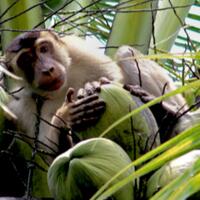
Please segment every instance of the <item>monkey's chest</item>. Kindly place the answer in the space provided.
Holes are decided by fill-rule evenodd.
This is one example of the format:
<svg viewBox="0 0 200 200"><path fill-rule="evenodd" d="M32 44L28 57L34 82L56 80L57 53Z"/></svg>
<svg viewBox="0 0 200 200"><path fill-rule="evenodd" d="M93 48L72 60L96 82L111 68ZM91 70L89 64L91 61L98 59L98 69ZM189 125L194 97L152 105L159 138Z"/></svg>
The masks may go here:
<svg viewBox="0 0 200 200"><path fill-rule="evenodd" d="M47 135L51 125L51 120L56 111L61 105L62 104L62 100L53 101L49 100L44 102L39 111L34 100L27 99L23 99L25 100L14 102L9 105L10 109L14 112L18 119L17 120L17 126L19 130L23 132L23 134L27 135L28 137L36 139L45 143L47 139Z"/></svg>

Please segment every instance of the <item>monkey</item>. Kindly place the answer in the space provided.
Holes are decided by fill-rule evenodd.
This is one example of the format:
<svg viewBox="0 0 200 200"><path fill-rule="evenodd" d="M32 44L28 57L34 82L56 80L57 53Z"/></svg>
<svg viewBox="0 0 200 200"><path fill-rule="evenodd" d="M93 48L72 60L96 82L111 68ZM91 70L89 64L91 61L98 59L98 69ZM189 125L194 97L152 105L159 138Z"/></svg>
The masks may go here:
<svg viewBox="0 0 200 200"><path fill-rule="evenodd" d="M124 84L139 85L139 73L141 71L142 88L156 97L164 93L175 89L173 82L155 62L142 59L126 59L133 56L141 55L136 49L125 46L121 47L117 52L116 56L118 63L115 62L107 56L102 54L99 50L92 47L84 40L78 37L71 35L60 37L52 31L37 31L27 32L17 37L8 47L6 51L6 64L9 70L24 79L18 85L25 87L22 91L18 93L20 100L13 100L8 105L11 111L20 119L17 123L19 127L27 133L30 138L34 135L34 125L35 117L32 113L37 113L34 98L35 94L44 98L44 103L41 112L41 118L49 122L52 120L54 125L60 127L63 122L53 117L57 111L56 115L60 116L64 113L70 112L66 103L62 106L66 93L69 88L73 88L75 96L78 92L79 88L83 88L86 83L98 81L101 77L105 77L109 80L119 82ZM52 141L58 144L57 134L54 134L55 128L49 129L49 125L42 121L40 123L38 139L49 146L53 145ZM168 100L170 107L175 111L186 106L185 101L181 95L177 95ZM103 102L97 100L97 97L92 98L90 96L88 104L94 101L99 109L103 111ZM81 107L84 101L76 104ZM63 114L69 119L68 114ZM69 145L72 145L69 138ZM69 109L77 109L72 107ZM63 113L61 109L65 110ZM28 112L21 112L25 110ZM139 65L139 71L137 69ZM71 119L65 120L70 121Z"/></svg>
<svg viewBox="0 0 200 200"><path fill-rule="evenodd" d="M43 97L44 101L41 112L41 118L49 122L50 122L57 109L61 106L66 94L66 91L71 87L77 94L78 89L82 87L88 82L96 81L100 78L105 76L110 80L120 81L122 77L120 70L114 62L111 62L111 59L106 56L100 55L99 52L89 48L79 37L69 36L60 39L57 35L50 31L35 31L23 34L16 38L6 50L6 64L9 70L24 79L18 85L24 89L17 94L20 100L13 100L8 104L8 108L20 119L17 123L19 129L25 130L29 137L34 137L34 127L35 117L33 113L37 113L34 97L39 96ZM51 137L49 139L48 135L49 125L43 121L40 123L38 139L48 146L53 145L55 149L57 147L52 143L52 139L56 145L57 137L52 138L54 134L50 133ZM88 98L92 101L97 101L97 98ZM101 100L99 103L100 108L103 106ZM27 111L22 113L22 108ZM78 82L76 79L77 76Z"/></svg>
<svg viewBox="0 0 200 200"><path fill-rule="evenodd" d="M19 135L33 147L36 142L39 149L43 149L46 153L41 155L45 162L49 165L59 152L59 141L66 141L66 150L72 146L71 137L66 134L65 138L60 138L62 134L58 129L62 122L59 117L55 116L57 110L65 100L68 89L73 88L74 95L78 94L78 89L88 82L96 81L100 78L105 76L110 80L115 80L120 82L122 76L119 68L115 68L116 64L112 62L110 58L101 55L95 50L91 49L79 38L72 36L65 38L59 37L51 31L37 31L27 32L18 36L7 48L5 53L7 69L16 75L22 77L22 81L16 81L16 88L13 90L19 90L7 105L16 117L12 118L12 122L22 134ZM91 119L90 122L96 121L96 114L90 114L93 107L89 104L95 104L95 111L100 113L104 108L105 103L94 94L67 105L70 109L69 120L65 119L70 126L74 127L77 120L78 126L82 112L84 115L84 119ZM16 189L13 187L14 192L9 189L9 193L5 193L5 187L10 184L5 173L0 173L2 185L0 191L0 195L15 195ZM83 111L87 106L88 114ZM54 127L49 125L52 119ZM2 172L6 170L7 166L2 169L1 165ZM71 94L69 89L68 96ZM76 119L76 115L80 116ZM21 185L19 183L14 185ZM80 44L81 48L78 48Z"/></svg>
<svg viewBox="0 0 200 200"><path fill-rule="evenodd" d="M110 81L114 81L124 84L137 84L138 73L135 72L135 65L132 60L126 60L128 51L128 57L130 53L129 48L124 50L120 48L117 53L118 63L115 62L107 56L102 54L99 50L92 47L84 40L76 36L70 35L62 37L49 30L36 30L24 33L15 38L7 48L5 54L7 69L23 79L16 82L17 88L21 88L10 101L7 106L15 115L13 122L22 133L27 136L25 139L33 138L37 137L39 147L51 154L50 156L46 155L42 157L49 165L59 152L60 141L66 140L65 149L70 148L73 144L72 136L68 134L72 129L76 129L84 124L88 125L92 122L98 121L105 108L105 102L99 98L96 92L100 89L101 85ZM162 77L156 84L154 78L148 75L148 81L143 81L142 88L156 96L162 95L163 86L167 83L173 85L166 76L162 76L163 72L158 70L157 67L150 69L157 74L158 80L161 75ZM141 67L142 78L147 72L145 71L147 63ZM180 103L177 107L181 108L185 104L183 99L180 97ZM177 101L173 98L169 105L173 109L173 105ZM127 76L132 73L133 78ZM35 131L37 123L38 129ZM175 87L169 87L170 90ZM63 130L64 131L64 140L63 138Z"/></svg>

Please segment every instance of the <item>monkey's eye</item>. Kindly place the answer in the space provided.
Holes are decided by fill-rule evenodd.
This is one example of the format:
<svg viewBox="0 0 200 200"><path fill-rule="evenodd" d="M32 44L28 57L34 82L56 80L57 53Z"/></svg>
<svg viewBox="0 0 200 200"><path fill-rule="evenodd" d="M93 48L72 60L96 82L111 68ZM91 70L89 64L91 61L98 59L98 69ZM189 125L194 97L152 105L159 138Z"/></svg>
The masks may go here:
<svg viewBox="0 0 200 200"><path fill-rule="evenodd" d="M42 43L39 48L40 53L45 53L49 52L50 48L49 44L46 42L44 43Z"/></svg>

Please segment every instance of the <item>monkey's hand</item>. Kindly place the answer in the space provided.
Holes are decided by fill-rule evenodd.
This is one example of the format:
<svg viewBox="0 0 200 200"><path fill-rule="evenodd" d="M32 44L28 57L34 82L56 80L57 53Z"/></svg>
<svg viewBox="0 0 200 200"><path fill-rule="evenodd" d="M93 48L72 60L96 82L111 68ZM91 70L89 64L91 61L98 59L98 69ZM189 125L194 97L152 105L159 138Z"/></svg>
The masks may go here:
<svg viewBox="0 0 200 200"><path fill-rule="evenodd" d="M170 137L170 133L177 121L177 116L180 114L176 112L171 105L164 101L153 105L150 108L150 109L154 116L156 120L158 125L159 125L159 129L162 134L161 140L165 142L168 138L166 138L164 134L167 133L168 133L168 137ZM140 98L143 103L147 103L150 101L155 99L156 98L155 96L150 94L138 85L132 86L134 85L126 85L123 87L131 93L131 94L136 96Z"/></svg>
<svg viewBox="0 0 200 200"><path fill-rule="evenodd" d="M83 97L77 96L78 100L69 101L65 101L61 107L57 110L56 115L55 117L59 118L61 125L73 130L82 130L95 123L98 121L99 117L103 112L105 108L105 104L103 100L99 99L98 95L97 94L93 94L88 96ZM83 93L83 91L81 91L81 96Z"/></svg>
<svg viewBox="0 0 200 200"><path fill-rule="evenodd" d="M131 94L140 98L143 103L147 103L152 100L156 98L156 97L140 87L139 85L124 85L124 89L128 90Z"/></svg>
<svg viewBox="0 0 200 200"><path fill-rule="evenodd" d="M83 130L97 122L100 118L101 114L105 111L105 102L99 98L98 94L101 88L101 85L108 83L108 79L102 79L98 82L86 83L84 88L79 89L76 96L74 94L74 89L70 88L67 92L65 100L61 107L57 111L52 119L51 124L57 128L52 128L51 135L52 139L52 135L56 136L60 139L55 143L59 144L59 152L62 152L74 145L74 142L79 141L78 135L73 134L77 131Z"/></svg>
<svg viewBox="0 0 200 200"><path fill-rule="evenodd" d="M124 89L128 90L131 94L136 96L140 98L143 103L148 103L150 101L154 100L156 97L153 95L149 93L143 89L138 85L124 85ZM150 108L154 115L155 116L159 118L161 117L161 115L163 116L167 114L172 116L176 116L177 113L176 113L170 105L166 102L160 102L150 107Z"/></svg>
<svg viewBox="0 0 200 200"><path fill-rule="evenodd" d="M86 83L84 88L79 89L78 93L77 91L77 95L74 99L74 91L73 89L69 89L67 93L65 101L62 106L58 109L55 115L57 119L56 125L60 127L60 126L64 126L75 131L78 131L83 130L95 123L96 123L105 109L105 103L101 98L100 100L98 94L100 91L101 85L109 82L106 81L108 80L103 80L103 79L99 82Z"/></svg>

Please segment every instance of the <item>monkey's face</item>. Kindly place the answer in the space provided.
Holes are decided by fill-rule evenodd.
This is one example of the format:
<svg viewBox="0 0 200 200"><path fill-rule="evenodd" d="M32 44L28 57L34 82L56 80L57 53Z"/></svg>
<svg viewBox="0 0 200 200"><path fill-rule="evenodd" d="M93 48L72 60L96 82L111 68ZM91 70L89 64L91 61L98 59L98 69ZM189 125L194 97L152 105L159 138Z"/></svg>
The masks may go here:
<svg viewBox="0 0 200 200"><path fill-rule="evenodd" d="M66 72L67 68L70 64L70 59L67 52L65 52L65 58L62 56L64 52L61 53L61 51L67 51L62 47L62 43L56 35L49 31L37 31L35 32L29 32L21 35L16 38L10 45L7 49L6 53L6 57L8 68L14 73L19 76L23 77L24 79L33 89L48 92L54 91L59 89L65 84L66 80Z"/></svg>

